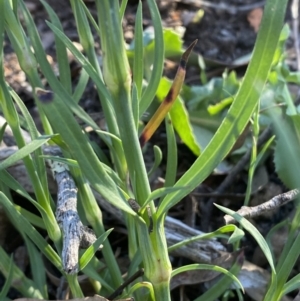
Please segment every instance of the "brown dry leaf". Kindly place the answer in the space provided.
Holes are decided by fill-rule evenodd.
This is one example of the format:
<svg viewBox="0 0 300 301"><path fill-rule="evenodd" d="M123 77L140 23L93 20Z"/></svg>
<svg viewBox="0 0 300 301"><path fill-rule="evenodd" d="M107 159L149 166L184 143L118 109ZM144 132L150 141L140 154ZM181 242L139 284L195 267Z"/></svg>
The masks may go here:
<svg viewBox="0 0 300 301"><path fill-rule="evenodd" d="M69 300L73 301L109 301L109 300L105 298L98 295L94 295L93 297L80 298L72 299ZM13 300L15 301L40 301L39 299L21 298L17 299ZM114 301L134 301L134 298L128 298L124 299L120 299ZM55 300L58 301L66 301L64 300ZM47 301L51 301L49 300L44 300Z"/></svg>
<svg viewBox="0 0 300 301"><path fill-rule="evenodd" d="M241 270L238 276L238 278L241 282L245 290L246 294L256 301L262 301L265 294L271 277L269 272L247 261L245 261ZM283 296L280 301L291 301L292 299L287 296Z"/></svg>
<svg viewBox="0 0 300 301"><path fill-rule="evenodd" d="M253 28L255 32L258 32L259 27L262 19L263 13L263 9L261 8L257 8L255 9L254 9L249 13L247 17L248 21L249 22L251 27Z"/></svg>

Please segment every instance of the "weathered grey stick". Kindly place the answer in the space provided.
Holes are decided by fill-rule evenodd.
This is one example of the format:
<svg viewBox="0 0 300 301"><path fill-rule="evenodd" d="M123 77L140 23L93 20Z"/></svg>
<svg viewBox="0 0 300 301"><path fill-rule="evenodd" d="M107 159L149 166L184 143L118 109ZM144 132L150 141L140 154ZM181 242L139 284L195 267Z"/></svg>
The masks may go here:
<svg viewBox="0 0 300 301"><path fill-rule="evenodd" d="M78 272L78 258L79 248L87 248L96 241L96 236L92 230L82 224L77 211L77 189L74 181L70 173L66 164L56 161L49 160L50 167L52 171L58 187L57 198L56 219L63 235L63 239L62 262L64 271L68 274L73 274ZM59 148L53 147L45 147L43 150L44 153L56 156L62 156Z"/></svg>
<svg viewBox="0 0 300 301"><path fill-rule="evenodd" d="M296 199L300 193L298 189L295 189L276 196L272 198L272 199L257 206L251 207L246 206L242 206L240 210L236 212L243 217L247 218L251 218L256 217L264 213L274 210L287 203L291 201ZM226 225L227 224L234 223L236 222L234 218L233 218L229 215L225 215L224 217Z"/></svg>

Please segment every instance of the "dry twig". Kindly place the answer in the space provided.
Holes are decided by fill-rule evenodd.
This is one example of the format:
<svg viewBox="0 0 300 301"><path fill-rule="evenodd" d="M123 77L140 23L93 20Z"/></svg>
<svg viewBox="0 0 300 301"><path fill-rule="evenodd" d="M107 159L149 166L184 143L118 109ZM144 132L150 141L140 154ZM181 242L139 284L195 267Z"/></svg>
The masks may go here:
<svg viewBox="0 0 300 301"><path fill-rule="evenodd" d="M78 256L79 248L86 249L96 241L96 237L93 231L87 227L83 225L77 211L77 188L71 174L69 173L67 164L56 161L49 160L50 166L58 186L56 214L56 219L63 235L63 239L62 262L64 271L68 274L73 274L78 272ZM49 154L60 157L62 154L59 148L55 147L45 147L43 150L45 154Z"/></svg>
<svg viewBox="0 0 300 301"><path fill-rule="evenodd" d="M279 195L278 195L274 197L270 200L264 203L257 206L252 207L244 206L239 210L236 213L245 218L251 218L256 217L269 211L270 211L274 210L283 205L297 198L299 194L299 189L295 189ZM236 222L234 218L229 215L225 215L224 217L226 225L227 224L234 223Z"/></svg>

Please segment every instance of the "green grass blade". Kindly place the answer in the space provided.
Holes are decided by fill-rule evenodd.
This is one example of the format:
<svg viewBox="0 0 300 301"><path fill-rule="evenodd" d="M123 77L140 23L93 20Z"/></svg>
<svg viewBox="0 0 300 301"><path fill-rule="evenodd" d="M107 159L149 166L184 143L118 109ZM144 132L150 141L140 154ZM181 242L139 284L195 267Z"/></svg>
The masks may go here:
<svg viewBox="0 0 300 301"><path fill-rule="evenodd" d="M128 1L129 0L122 0L120 8L120 13L119 11L120 17L121 22L124 16L125 11Z"/></svg>
<svg viewBox="0 0 300 301"><path fill-rule="evenodd" d="M13 205L5 195L0 191L0 201L11 220L17 228L29 237L36 245L47 258L61 271L63 270L61 261L58 255L53 249L46 241L26 219L15 209Z"/></svg>
<svg viewBox="0 0 300 301"><path fill-rule="evenodd" d="M164 47L163 32L161 20L159 12L155 0L147 0L154 28L155 36L154 56L153 63L153 67L150 79L147 87L143 92L140 105L140 117L143 115L151 103L155 96L157 88L159 84L161 77L163 69L164 63Z"/></svg>
<svg viewBox="0 0 300 301"><path fill-rule="evenodd" d="M242 262L240 262L241 258L239 256L229 272L228 270L226 276L230 276L228 277L222 277L219 281L203 294L199 297L193 300L196 301L214 301L218 299L228 288L233 281L240 287L243 292L244 290L242 286L242 285L235 275L239 275L238 274L242 266ZM216 268L216 266L213 267Z"/></svg>
<svg viewBox="0 0 300 301"><path fill-rule="evenodd" d="M22 186L5 170L0 170L0 181L4 183L7 187L16 192L32 203L36 207L42 216L44 218L42 219L39 217L18 206L15 206L15 209L21 213L28 221L37 226L44 229L46 224L49 232L49 236L52 237L52 233L59 238L60 236L60 229L59 229L55 219L51 219L50 215L46 212L42 206L32 198Z"/></svg>
<svg viewBox="0 0 300 301"><path fill-rule="evenodd" d="M4 300L8 293L10 289L12 283L13 277L13 258L11 255L10 259L9 264L8 274L5 282L0 293L0 300Z"/></svg>
<svg viewBox="0 0 300 301"><path fill-rule="evenodd" d="M0 74L3 73L3 69L2 71L3 65L3 44L4 38L5 24L5 20L4 11L5 0L1 0L0 3L0 44L1 48L0 55L0 65L1 67Z"/></svg>
<svg viewBox="0 0 300 301"><path fill-rule="evenodd" d="M207 264L192 264L190 265L186 265L182 267L175 269L172 273L172 277L173 277L183 272L194 270L209 270L222 273L226 275L231 278L231 280L235 281L242 290L243 290L243 287L241 283L235 275L231 272L230 272L223 268L218 266Z"/></svg>
<svg viewBox="0 0 300 301"><path fill-rule="evenodd" d="M47 285L46 278L46 272L44 268L40 268L44 266L44 263L40 252L39 252L31 241L31 240L24 236L27 251L29 256L29 260L31 268L32 277L34 282L36 286L43 295L43 299L48 299Z"/></svg>
<svg viewBox="0 0 300 301"><path fill-rule="evenodd" d="M82 96L85 90L88 83L89 77L88 73L83 69L82 68L79 80L77 85L75 89L72 97L75 102L78 103Z"/></svg>
<svg viewBox="0 0 300 301"><path fill-rule="evenodd" d="M153 165L149 171L148 174L148 178L150 178L157 169L161 163L163 155L161 150L158 146L154 145L153 149L154 155L154 160Z"/></svg>
<svg viewBox="0 0 300 301"><path fill-rule="evenodd" d="M285 295L295 290L299 290L300 286L300 274L298 274L295 276L286 283L285 284L283 288L283 295Z"/></svg>
<svg viewBox="0 0 300 301"><path fill-rule="evenodd" d="M45 224L42 218L23 208L19 206L15 205L15 209L20 212L20 213L25 219L29 221L29 223L35 226L40 228L41 229L46 230Z"/></svg>
<svg viewBox="0 0 300 301"><path fill-rule="evenodd" d="M105 170L102 163L98 159L95 154L85 135L82 132L79 126L68 107L60 98L50 91L43 91L39 90L37 93L41 100L41 105L45 111L45 113L54 129L59 133L69 148L69 150L73 157L78 163L84 176L88 179L92 186L107 200L117 207L131 214L136 215L136 214L124 200L116 185L108 175ZM47 102L42 101L44 98L48 98ZM57 122L58 118L61 122Z"/></svg>
<svg viewBox="0 0 300 301"><path fill-rule="evenodd" d="M17 94L16 92L11 90L10 93L14 100L18 106L25 120L30 135L32 140L37 139L41 136L40 135L37 129L33 119L27 108L24 103L21 99ZM41 158L42 152L41 148L37 148L34 153L34 155L32 158L36 166L36 172L41 182L42 187L48 187L48 182L46 169L44 160ZM47 191L49 190L45 189L45 193L49 192Z"/></svg>
<svg viewBox="0 0 300 301"><path fill-rule="evenodd" d="M245 229L250 233L257 242L265 256L271 268L273 273L276 274L273 257L268 244L267 243L264 238L256 228L246 219L241 216L237 213L225 207L215 204L217 208L233 217L236 221L240 223L243 227Z"/></svg>
<svg viewBox="0 0 300 301"><path fill-rule="evenodd" d="M106 119L109 130L112 134L119 135L116 121L116 117L111 102L111 97L107 89L102 80L102 76L101 71L97 62L95 62L94 55L94 51L89 48L90 52L89 59L85 58L72 43L60 30L50 23L48 23L49 26L56 35L64 42L66 46L73 54L89 75L94 82L100 95L100 99L102 100L102 106ZM61 99L66 99L70 106L73 112L84 121L93 128L100 130L96 123L92 120L85 111L78 106L74 106L74 102L71 100L69 95L65 95L65 91L61 91L61 92L57 89L53 91L59 92L59 94ZM126 163L124 157L122 148L120 148L119 144L114 144L114 151L110 153L112 154L115 165L120 177L125 180L126 176Z"/></svg>
<svg viewBox="0 0 300 301"><path fill-rule="evenodd" d="M229 232L233 232L228 241L229 244L239 240L244 236L244 231L243 231L236 226L234 225L226 225L213 232L209 233L202 234L192 237L188 238L173 245L168 248L168 251L171 252L176 249L180 247L198 240L213 239L211 238L223 237L224 239L225 234Z"/></svg>
<svg viewBox="0 0 300 301"><path fill-rule="evenodd" d="M189 186L191 191L197 187L212 171L228 153L241 133L242 133L254 111L265 83L267 79L283 24L287 0L268 0L265 8L261 26L254 49L253 55L241 86L225 118L213 138L203 152L187 172L176 182L175 186ZM181 200L189 192L185 191L177 191L165 197L158 210L158 215L163 218L168 210Z"/></svg>
<svg viewBox="0 0 300 301"><path fill-rule="evenodd" d="M286 245L290 248L286 251L286 246L280 256L280 261L281 265L277 264L277 277L276 281L271 282L271 285L267 296L270 295L273 297L268 300L280 300L280 297L283 293L285 284L290 276L297 261L299 257L300 241L300 236L298 232L295 237L292 232L290 232L287 240ZM270 294L275 292L275 298ZM265 300L268 301L267 297ZM269 291L271 292L269 295Z"/></svg>
<svg viewBox="0 0 300 301"><path fill-rule="evenodd" d="M24 297L40 299L44 299L42 294L41 293L37 288L34 282L26 277L22 271L14 264L13 265L13 275L12 286L21 293ZM7 279L10 268L10 264L11 264L10 258L1 246L0 247L0 271Z"/></svg>
<svg viewBox="0 0 300 301"><path fill-rule="evenodd" d="M3 137L7 126L8 124L6 121L0 129L0 142L4 141L3 140Z"/></svg>
<svg viewBox="0 0 300 301"><path fill-rule="evenodd" d="M158 199L174 191L181 189L187 189L184 187L162 187L164 188L159 188L151 192L150 194L143 205L141 206L140 211L143 211L150 202L156 199Z"/></svg>
<svg viewBox="0 0 300 301"><path fill-rule="evenodd" d="M133 75L133 82L135 83L137 90L138 99L141 100L142 93L143 73L143 65L144 67L143 60L143 36L142 15L142 3L140 0L136 14L135 23L135 31L134 48L134 52L133 71L132 69Z"/></svg>
<svg viewBox="0 0 300 301"><path fill-rule="evenodd" d="M80 270L84 269L94 256L97 251L102 243L105 241L108 236L113 230L114 229L109 229L109 230L102 234L84 253L80 258L79 264Z"/></svg>
<svg viewBox="0 0 300 301"><path fill-rule="evenodd" d="M56 58L58 63L59 73L59 78L62 84L68 92L70 94L72 90L71 77L72 79L71 74L68 57L66 48L64 44L60 39L55 36L55 40ZM49 16L52 23L61 30L63 31L63 28L59 19L57 15L49 4L43 0L41 0L41 1Z"/></svg>
<svg viewBox="0 0 300 301"><path fill-rule="evenodd" d="M35 202L35 201L27 192L22 185L18 182L5 170L1 170L0 173L0 181L2 182L11 189L30 201Z"/></svg>
<svg viewBox="0 0 300 301"><path fill-rule="evenodd" d="M28 30L30 39L40 67L44 75L52 89L58 93L63 100L67 103L74 113L86 123L95 129L100 129L97 125L83 109L77 105L70 95L59 81L53 71L47 59L43 48L42 43L37 30L34 24L34 22L25 5L21 0L20 2L24 15L24 19L26 23ZM69 41L71 45L77 54L83 56L76 48L71 41ZM97 73L95 71L95 77L98 81ZM63 36L65 34L61 33ZM87 60L85 62L89 63Z"/></svg>
<svg viewBox="0 0 300 301"><path fill-rule="evenodd" d="M27 156L33 152L44 144L51 139L51 136L41 136L37 139L32 141L22 148L17 151L9 157L0 163L0 170L2 170L8 167L13 165L13 164Z"/></svg>
<svg viewBox="0 0 300 301"><path fill-rule="evenodd" d="M177 170L177 163L178 159L177 154L177 143L172 121L170 117L170 113L168 113L165 119L165 123L167 138L167 163L166 168L165 181L164 186L167 187L171 187L175 184L176 180Z"/></svg>
<svg viewBox="0 0 300 301"><path fill-rule="evenodd" d="M139 98L136 84L133 81L131 94L132 104L132 111L135 125L136 129L138 129L140 120L139 119Z"/></svg>

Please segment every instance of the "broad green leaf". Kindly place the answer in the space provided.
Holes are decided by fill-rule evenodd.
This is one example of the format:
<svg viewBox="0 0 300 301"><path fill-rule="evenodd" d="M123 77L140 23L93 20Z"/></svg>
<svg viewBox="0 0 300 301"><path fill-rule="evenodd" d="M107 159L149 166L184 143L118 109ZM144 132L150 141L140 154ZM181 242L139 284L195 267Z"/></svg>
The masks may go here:
<svg viewBox="0 0 300 301"><path fill-rule="evenodd" d="M286 77L287 82L298 84L300 84L300 73L299 71L297 72L290 72L290 73L287 78Z"/></svg>
<svg viewBox="0 0 300 301"><path fill-rule="evenodd" d="M183 45L183 41L179 34L173 30L171 29L164 29L163 35L165 47L165 57L168 58L179 56L184 52Z"/></svg>
<svg viewBox="0 0 300 301"><path fill-rule="evenodd" d="M222 96L223 90L223 78L212 78L207 84L200 86L195 85L190 87L185 87L183 90L183 98L185 99L188 110L192 112L199 109L206 110L208 104L214 103L217 101L222 99L221 94Z"/></svg>
<svg viewBox="0 0 300 301"><path fill-rule="evenodd" d="M274 159L277 174L286 186L292 189L300 187L299 174L300 163L298 158L300 151L300 115L289 116L285 116L284 119L278 114L274 113L271 117L273 118L273 121L275 132L277 135Z"/></svg>

